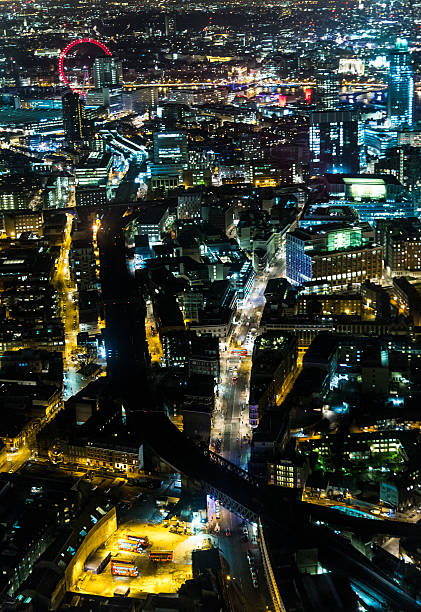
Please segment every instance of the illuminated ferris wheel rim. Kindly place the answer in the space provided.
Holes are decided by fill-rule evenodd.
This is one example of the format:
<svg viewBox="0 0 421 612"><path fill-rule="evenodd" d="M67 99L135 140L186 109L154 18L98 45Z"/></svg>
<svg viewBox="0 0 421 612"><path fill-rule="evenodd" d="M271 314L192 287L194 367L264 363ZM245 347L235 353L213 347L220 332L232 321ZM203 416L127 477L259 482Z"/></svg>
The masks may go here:
<svg viewBox="0 0 421 612"><path fill-rule="evenodd" d="M60 78L64 84L70 88L74 93L78 93L80 95L84 95L87 93L82 90L71 86L64 72L64 60L68 52L74 47L78 45L87 43L92 44L98 47L106 53L106 55L111 56L112 54L108 47L100 41L90 38L82 38L73 41L66 46L61 52L59 58L59 72Z"/></svg>

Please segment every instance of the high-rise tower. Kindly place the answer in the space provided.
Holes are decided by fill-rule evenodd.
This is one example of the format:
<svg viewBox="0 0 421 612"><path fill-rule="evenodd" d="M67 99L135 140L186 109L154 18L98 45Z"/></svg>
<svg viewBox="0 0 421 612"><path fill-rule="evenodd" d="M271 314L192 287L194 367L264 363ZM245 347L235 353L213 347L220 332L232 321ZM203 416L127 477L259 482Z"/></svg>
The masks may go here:
<svg viewBox="0 0 421 612"><path fill-rule="evenodd" d="M339 79L337 74L332 71L321 69L316 72L316 92L317 106L319 111L337 110L339 98Z"/></svg>
<svg viewBox="0 0 421 612"><path fill-rule="evenodd" d="M388 94L387 115L392 127L411 126L413 122L413 108L414 86L413 72L411 66L411 60L407 41L403 39L397 39L396 43L390 54L390 65L388 79Z"/></svg>
<svg viewBox="0 0 421 612"><path fill-rule="evenodd" d="M165 34L167 37L176 33L176 20L175 13L166 13L165 16Z"/></svg>
<svg viewBox="0 0 421 612"><path fill-rule="evenodd" d="M93 67L94 85L98 89L105 87L112 87L116 86L120 83L122 76L122 66L121 62L112 57L106 56L108 57L100 57L95 59Z"/></svg>
<svg viewBox="0 0 421 612"><path fill-rule="evenodd" d="M62 97L62 103L63 121L66 140L71 143L81 141L84 135L85 111L83 101L77 93L69 92Z"/></svg>
<svg viewBox="0 0 421 612"><path fill-rule="evenodd" d="M322 175L326 173L356 173L360 171L361 155L363 148L363 139L362 128L358 113L353 111L326 111L310 113L310 175Z"/></svg>

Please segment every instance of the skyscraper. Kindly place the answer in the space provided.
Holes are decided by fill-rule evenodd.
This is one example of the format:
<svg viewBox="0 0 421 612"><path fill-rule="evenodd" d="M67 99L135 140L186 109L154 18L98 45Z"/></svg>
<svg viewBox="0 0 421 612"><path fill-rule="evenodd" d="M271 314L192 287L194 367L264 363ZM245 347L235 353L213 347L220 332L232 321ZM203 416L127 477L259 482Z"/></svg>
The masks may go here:
<svg viewBox="0 0 421 612"><path fill-rule="evenodd" d="M69 92L62 97L62 103L63 121L66 140L71 143L81 141L84 135L85 110L83 101L77 93Z"/></svg>
<svg viewBox="0 0 421 612"><path fill-rule="evenodd" d="M414 85L413 73L410 61L410 55L407 41L403 39L397 39L396 43L390 54L390 65L388 79L388 96L387 115L391 125L394 127L398 127L406 125L411 126L413 122L413 107Z"/></svg>
<svg viewBox="0 0 421 612"><path fill-rule="evenodd" d="M310 175L322 175L326 173L357 173L360 169L360 157L363 150L363 137L362 128L358 113L353 111L327 111L312 113L310 117Z"/></svg>
<svg viewBox="0 0 421 612"><path fill-rule="evenodd" d="M97 89L116 86L120 83L122 75L122 63L114 58L108 56L106 57L100 57L95 59L93 67L94 84Z"/></svg>
<svg viewBox="0 0 421 612"><path fill-rule="evenodd" d="M339 80L337 74L330 70L323 69L319 69L316 74L316 98L318 110L322 111L329 110L336 110L337 108L339 96Z"/></svg>
<svg viewBox="0 0 421 612"><path fill-rule="evenodd" d="M175 13L166 13L165 16L165 35L168 36L172 35L176 33L176 20Z"/></svg>

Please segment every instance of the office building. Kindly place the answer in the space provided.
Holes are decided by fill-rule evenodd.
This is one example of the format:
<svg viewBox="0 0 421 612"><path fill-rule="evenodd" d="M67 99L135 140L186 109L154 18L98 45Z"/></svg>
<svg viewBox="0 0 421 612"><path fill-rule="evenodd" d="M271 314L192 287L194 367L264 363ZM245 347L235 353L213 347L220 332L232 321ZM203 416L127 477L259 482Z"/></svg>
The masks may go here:
<svg viewBox="0 0 421 612"><path fill-rule="evenodd" d="M112 163L112 157L110 153L93 152L88 155L88 157L82 160L75 169L75 174L77 183L80 187L93 186L98 187L107 185Z"/></svg>
<svg viewBox="0 0 421 612"><path fill-rule="evenodd" d="M155 132L153 135L153 160L155 164L187 164L187 140L186 135L180 132Z"/></svg>
<svg viewBox="0 0 421 612"><path fill-rule="evenodd" d="M253 350L250 385L249 408L250 427L257 427L261 418L266 411L277 404L280 397L292 380L297 366L297 341L295 336L274 332L261 335L256 339Z"/></svg>
<svg viewBox="0 0 421 612"><path fill-rule="evenodd" d="M178 195L177 212L177 216L178 220L187 221L192 221L195 219L199 220L201 217L201 206L203 197L201 191L189 190L186 194Z"/></svg>
<svg viewBox="0 0 421 612"><path fill-rule="evenodd" d="M364 163L363 148L363 132L358 113L353 111L324 111L311 113L310 120L310 175L320 175L325 173L358 172Z"/></svg>
<svg viewBox="0 0 421 612"><path fill-rule="evenodd" d="M391 219L379 220L376 226L376 240L384 247L384 261L388 271L395 276L404 275L409 272L413 275L419 276L421 272L421 222L417 217L403 219Z"/></svg>
<svg viewBox="0 0 421 612"><path fill-rule="evenodd" d="M77 285L79 291L90 291L98 288L98 281L96 273L96 258L94 244L89 240L73 240L69 255L70 270L74 281Z"/></svg>
<svg viewBox="0 0 421 612"><path fill-rule="evenodd" d="M393 297L399 308L405 315L411 317L414 325L419 326L421 323L421 296L416 287L410 282L406 276L399 276L394 278L393 279Z"/></svg>
<svg viewBox="0 0 421 612"><path fill-rule="evenodd" d="M62 102L63 120L65 136L68 142L77 142L82 140L84 135L84 127L85 115L84 102L77 93L69 92L62 97Z"/></svg>
<svg viewBox="0 0 421 612"><path fill-rule="evenodd" d="M217 381L220 372L219 351L219 342L217 337L203 336L199 337L192 333L191 338L189 359L188 363L190 376L194 374L206 375L214 377Z"/></svg>
<svg viewBox="0 0 421 612"><path fill-rule="evenodd" d="M357 211L361 221L373 223L378 219L410 217L416 215L416 207L415 198L404 187L393 174L366 174L362 175L342 174L326 174L321 180L325 186L330 204L339 203L348 205Z"/></svg>
<svg viewBox="0 0 421 612"><path fill-rule="evenodd" d="M125 103L125 107L129 110L139 113L144 113L148 109L156 109L159 98L159 87L146 87L144 88L140 88L133 91L124 93Z"/></svg>
<svg viewBox="0 0 421 612"><path fill-rule="evenodd" d="M308 467L301 457L297 456L292 459L288 458L279 459L278 461L268 464L268 482L273 485L278 486L300 489L304 487L309 472Z"/></svg>
<svg viewBox="0 0 421 612"><path fill-rule="evenodd" d="M216 280L211 285L205 295L205 307L199 310L199 322L190 324L190 330L196 331L198 335L209 335L219 338L223 341L227 341L232 332L234 316L237 308L237 293L228 280Z"/></svg>
<svg viewBox="0 0 421 612"><path fill-rule="evenodd" d="M331 70L321 69L316 72L316 100L318 111L336 110L339 99L339 77Z"/></svg>
<svg viewBox="0 0 421 612"><path fill-rule="evenodd" d="M13 238L25 232L29 232L37 236L41 236L43 232L42 230L43 226L43 212L33 211L29 209L25 209L20 211L4 213L3 216L4 231L7 236Z"/></svg>
<svg viewBox="0 0 421 612"><path fill-rule="evenodd" d="M339 74L346 74L350 75L363 76L365 71L365 66L363 60L356 58L339 58L339 68L338 70Z"/></svg>
<svg viewBox="0 0 421 612"><path fill-rule="evenodd" d="M107 190L106 186L86 185L82 187L76 186L75 192L76 206L105 206L108 201L107 194Z"/></svg>
<svg viewBox="0 0 421 612"><path fill-rule="evenodd" d="M366 153L376 158L381 159L387 156L388 150L397 146L398 138L398 131L390 128L390 126L380 125L366 125L364 128L364 145L366 149Z"/></svg>
<svg viewBox="0 0 421 612"><path fill-rule="evenodd" d="M172 35L176 33L176 14L172 12L170 13L166 13L164 18L165 20L165 36L168 36Z"/></svg>
<svg viewBox="0 0 421 612"><path fill-rule="evenodd" d="M299 220L299 224L300 228L311 228L318 225L322 225L339 222L356 223L359 219L358 214L355 209L350 206L334 205L328 206L313 205L305 209Z"/></svg>
<svg viewBox="0 0 421 612"><path fill-rule="evenodd" d="M30 208L30 204L36 193L36 185L34 185L29 176L9 175L11 176L5 175L0 178L0 210L9 211L20 209L26 209Z"/></svg>
<svg viewBox="0 0 421 612"><path fill-rule="evenodd" d="M128 230L130 237L130 242L134 241L134 236L147 236L148 238L149 247L155 244L161 244L162 240L162 236L165 230L169 217L168 207L166 205L142 206L132 224Z"/></svg>
<svg viewBox="0 0 421 612"><path fill-rule="evenodd" d="M299 229L287 234L286 241L286 276L291 283L300 285L313 281L325 283L333 287L347 287L354 284L360 284L367 280L375 280L381 283L383 267L383 248L372 241L373 235L371 228L368 224L350 225L335 224L316 231L307 231Z"/></svg>
<svg viewBox="0 0 421 612"><path fill-rule="evenodd" d="M94 84L96 89L100 89L104 87L113 87L117 85L121 82L122 74L122 63L114 58L109 56L104 57L99 57L95 59L93 67Z"/></svg>
<svg viewBox="0 0 421 612"><path fill-rule="evenodd" d="M411 60L407 41L403 39L398 39L390 54L390 65L388 77L388 92L387 115L392 126L411 126L413 123L413 108L414 86L413 72L411 66Z"/></svg>
<svg viewBox="0 0 421 612"><path fill-rule="evenodd" d="M404 146L409 146L414 147L421 148L421 130L414 127L410 129L402 129L397 132L397 144L399 147Z"/></svg>

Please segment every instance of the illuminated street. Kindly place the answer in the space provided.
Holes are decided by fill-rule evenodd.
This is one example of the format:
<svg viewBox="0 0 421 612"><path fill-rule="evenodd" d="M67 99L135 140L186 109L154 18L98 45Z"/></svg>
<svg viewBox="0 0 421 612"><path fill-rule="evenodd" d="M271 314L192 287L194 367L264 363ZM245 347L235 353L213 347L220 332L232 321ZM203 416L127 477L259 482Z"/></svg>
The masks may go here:
<svg viewBox="0 0 421 612"><path fill-rule="evenodd" d="M27 462L31 455L31 450L27 446L23 446L13 453L9 452L7 454L7 461L0 466L0 472L15 473Z"/></svg>
<svg viewBox="0 0 421 612"><path fill-rule="evenodd" d="M151 362L157 364L162 364L163 355L163 351L161 341L157 329L156 323L153 315L153 311L152 304L148 302L147 306L145 324L146 338L148 345L149 354L151 359Z"/></svg>
<svg viewBox="0 0 421 612"><path fill-rule="evenodd" d="M256 277L253 288L244 305L237 312L236 321L228 350L220 352L221 368L220 382L218 388L219 392L213 421L212 440L221 440L221 455L247 470L250 451L251 430L249 424L249 413L248 409L249 387L254 339L258 333L259 324L265 302L264 292L268 278L278 277L283 268L283 259L279 258L275 266L270 269L268 273ZM222 507L216 513L215 506L212 502L209 506L209 519L212 529L219 529L219 545L229 565L232 577L237 581L241 595L241 608L251 612L260 612L265 610L268 602L260 556L252 525L244 526L241 519ZM253 561L259 588L253 586L251 570L247 555L248 550L253 556ZM248 356L240 357L231 353L238 348L247 349ZM227 529L230 535L226 536Z"/></svg>
<svg viewBox="0 0 421 612"><path fill-rule="evenodd" d="M220 352L221 373L219 387L219 396L217 400L212 432L212 439L221 439L221 453L224 457L246 469L249 456L249 444L251 437L248 406L250 378L252 363L252 356L254 341L258 334L260 320L265 302L264 293L268 279L281 276L284 269L283 257L279 256L274 266L270 268L268 272L256 276L253 287L243 306L237 310L236 320L228 349ZM233 353L237 349L247 349L248 356L239 356Z"/></svg>
<svg viewBox="0 0 421 612"><path fill-rule="evenodd" d="M65 344L63 356L65 367L68 369L74 369L74 358L77 352L78 317L77 294L75 286L71 278L69 264L69 253L71 245L71 236L73 221L73 215L67 212L66 219L66 223L59 257L56 266L56 272L54 282L57 288L60 312L60 315L63 323L65 336Z"/></svg>

